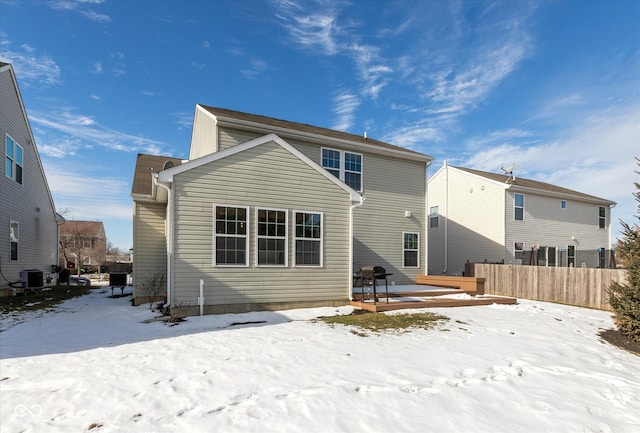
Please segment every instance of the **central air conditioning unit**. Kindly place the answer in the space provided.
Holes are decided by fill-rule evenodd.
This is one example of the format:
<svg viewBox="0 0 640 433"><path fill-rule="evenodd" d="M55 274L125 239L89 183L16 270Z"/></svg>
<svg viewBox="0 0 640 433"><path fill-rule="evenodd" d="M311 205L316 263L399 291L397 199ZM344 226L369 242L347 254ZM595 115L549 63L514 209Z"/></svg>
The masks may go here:
<svg viewBox="0 0 640 433"><path fill-rule="evenodd" d="M28 289L43 288L44 284L43 271L38 269L28 269L20 272L21 284L24 289Z"/></svg>

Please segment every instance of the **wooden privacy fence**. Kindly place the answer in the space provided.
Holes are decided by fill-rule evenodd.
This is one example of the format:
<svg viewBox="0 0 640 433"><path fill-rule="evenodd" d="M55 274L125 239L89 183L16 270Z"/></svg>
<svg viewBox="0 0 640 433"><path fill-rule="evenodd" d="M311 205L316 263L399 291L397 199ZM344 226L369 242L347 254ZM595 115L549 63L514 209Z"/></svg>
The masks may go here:
<svg viewBox="0 0 640 433"><path fill-rule="evenodd" d="M613 282L626 284L626 270L592 268L552 267L474 263L466 263L465 276L471 276L485 278L485 290L487 294L501 295L534 300L554 302L611 311L612 309L608 302L607 290Z"/></svg>

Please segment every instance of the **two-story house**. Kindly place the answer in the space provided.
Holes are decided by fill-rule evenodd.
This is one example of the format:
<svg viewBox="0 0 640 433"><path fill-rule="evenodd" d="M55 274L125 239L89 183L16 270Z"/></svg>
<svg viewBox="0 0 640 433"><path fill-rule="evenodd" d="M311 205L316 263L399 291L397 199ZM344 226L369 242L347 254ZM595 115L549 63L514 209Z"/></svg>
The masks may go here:
<svg viewBox="0 0 640 433"><path fill-rule="evenodd" d="M509 263L545 266L567 266L608 267L610 263L611 234L610 230L611 210L615 202L543 182L517 177L512 173L499 174L459 167L449 166L445 163L428 181L429 194L428 199L429 274L463 275L465 262Z"/></svg>
<svg viewBox="0 0 640 433"><path fill-rule="evenodd" d="M51 274L58 261L58 223L64 220L57 214L16 79L15 73L11 64L0 62L0 138L3 142L0 146L0 156L4 162L4 171L0 179L0 292L10 292L22 288L37 288L52 282L47 276Z"/></svg>
<svg viewBox="0 0 640 433"><path fill-rule="evenodd" d="M219 108L196 105L189 160L178 164L169 158L139 155L132 192L134 203L134 293L153 274L164 273L170 307L180 307L182 314L196 314L201 303L204 313L228 312L324 305L342 305L350 298L354 272L364 266L382 266L391 274L390 284L409 284L426 271L426 182L430 156L369 138L319 127ZM157 173L151 166L151 159L158 166L167 165Z"/></svg>
<svg viewBox="0 0 640 433"><path fill-rule="evenodd" d="M95 221L68 220L60 226L60 257L63 262L62 267L69 268L75 268L79 270L85 270L98 271L102 265L106 262L107 240L103 222Z"/></svg>

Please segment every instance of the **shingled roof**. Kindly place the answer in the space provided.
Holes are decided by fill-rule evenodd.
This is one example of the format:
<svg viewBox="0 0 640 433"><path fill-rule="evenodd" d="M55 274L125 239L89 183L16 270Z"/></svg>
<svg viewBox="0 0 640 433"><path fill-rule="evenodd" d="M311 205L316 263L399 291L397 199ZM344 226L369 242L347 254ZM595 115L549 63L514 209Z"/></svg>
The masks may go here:
<svg viewBox="0 0 640 433"><path fill-rule="evenodd" d="M100 235L104 233L104 227L103 222L95 221L66 220L64 224L60 225L60 236L63 237L67 235L74 236L80 234L87 237L101 237Z"/></svg>
<svg viewBox="0 0 640 433"><path fill-rule="evenodd" d="M378 147L382 149L390 150L407 154L423 160L432 160L432 157L423 153L370 138L345 132L289 121L279 119L260 115L246 113L218 107L214 107L198 104L198 105L223 122L230 120L239 121L245 123L251 123L268 126L270 132L274 132L280 135L284 132L289 131L293 131L343 140L367 146Z"/></svg>
<svg viewBox="0 0 640 433"><path fill-rule="evenodd" d="M520 187L539 190L540 191L577 197L587 200L600 202L611 205L615 204L615 202L595 196L543 182L515 176L515 181L510 181L510 175L482 171L463 167L452 166L453 168L473 174L495 181L503 183L510 183L516 187Z"/></svg>
<svg viewBox="0 0 640 433"><path fill-rule="evenodd" d="M164 170L167 163L174 164L171 166L176 166L182 164L182 159L173 157L142 154L138 154L136 162L132 187L132 195L151 195L153 186L152 179L152 174Z"/></svg>

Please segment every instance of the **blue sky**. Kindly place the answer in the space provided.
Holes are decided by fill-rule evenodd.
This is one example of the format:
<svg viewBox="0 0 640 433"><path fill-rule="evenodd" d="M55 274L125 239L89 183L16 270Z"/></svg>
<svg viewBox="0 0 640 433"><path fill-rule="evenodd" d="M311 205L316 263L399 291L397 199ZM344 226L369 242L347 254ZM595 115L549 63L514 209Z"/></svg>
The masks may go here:
<svg viewBox="0 0 640 433"><path fill-rule="evenodd" d="M56 206L72 219L102 220L112 245L128 250L132 245L132 207L130 192L136 155L141 152L187 158L195 103L212 105L361 134L435 156L430 175L446 163L495 172L502 166L516 163L515 175L548 182L619 202L613 211L613 239L620 233L619 219L635 224L637 211L633 182L638 180L634 156L640 156L640 1L382 1L275 0L206 1L0 0L0 59L13 64Z"/></svg>

